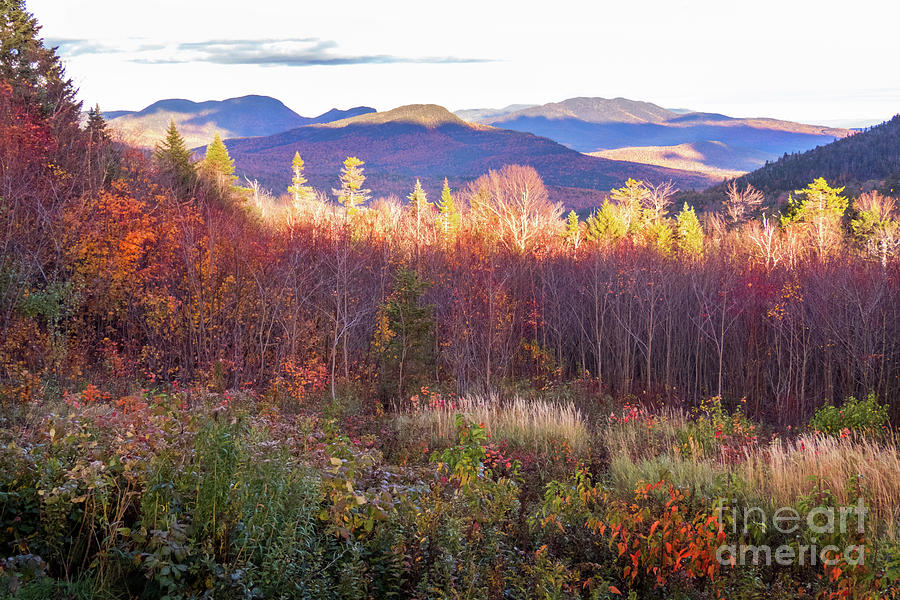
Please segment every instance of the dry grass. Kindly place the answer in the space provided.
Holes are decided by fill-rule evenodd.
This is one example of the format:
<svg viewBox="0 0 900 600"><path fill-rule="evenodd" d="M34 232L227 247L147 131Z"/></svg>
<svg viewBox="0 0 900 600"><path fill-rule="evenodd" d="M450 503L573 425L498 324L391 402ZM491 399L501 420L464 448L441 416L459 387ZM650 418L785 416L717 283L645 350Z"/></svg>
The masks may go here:
<svg viewBox="0 0 900 600"><path fill-rule="evenodd" d="M514 446L538 452L548 452L557 447L564 440L575 453L585 453L589 446L589 434L584 415L571 403L557 403L545 400L516 398L507 402L495 396L476 397L458 400L455 405L436 408L427 408L399 413L396 417L398 424L423 433L429 437L433 446L456 438L456 415L461 414L471 422L483 424L487 433L495 440L503 440Z"/></svg>
<svg viewBox="0 0 900 600"><path fill-rule="evenodd" d="M609 418L599 431L600 442L610 457L627 457L635 463L662 455L669 456L674 455L674 450L677 445L676 432L686 424L686 417L682 411L667 408L653 413L642 409L625 410L615 415L615 420Z"/></svg>
<svg viewBox="0 0 900 600"><path fill-rule="evenodd" d="M766 447L761 447L748 453L746 460L736 468L744 479L764 498L779 506L795 505L798 498L809 493L817 485L829 489L841 505L854 504L857 498L849 496L848 484L857 478L871 513L870 522L878 532L896 539L900 522L900 453L894 444L884 445L869 440L808 435L804 435L793 441L778 440Z"/></svg>

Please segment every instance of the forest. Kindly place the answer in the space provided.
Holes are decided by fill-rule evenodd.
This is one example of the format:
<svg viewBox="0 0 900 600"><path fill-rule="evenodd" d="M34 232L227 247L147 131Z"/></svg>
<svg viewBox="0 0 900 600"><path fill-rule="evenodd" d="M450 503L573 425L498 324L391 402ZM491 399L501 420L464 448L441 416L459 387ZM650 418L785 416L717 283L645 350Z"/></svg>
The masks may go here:
<svg viewBox="0 0 900 600"><path fill-rule="evenodd" d="M368 190L364 162L349 155L329 190L313 189L306 180L301 148L284 170L293 182L286 190L267 190L237 175L225 144L216 135L200 160L188 150L174 122L152 154L118 143L96 107L85 114L58 56L41 42L39 25L20 0L0 5L0 598L888 598L900 590L900 458L893 431L900 405L900 236L896 198L875 191L852 195L821 177L810 177L777 209L751 183L731 182L704 214L674 200L677 190L665 182L626 180L585 218L554 203L535 168L511 163L431 199L414 180L404 201ZM801 514L850 508L867 526L822 533L811 520L789 534L754 514L786 508ZM746 544L782 549L823 548L817 560L752 564L721 549Z"/></svg>

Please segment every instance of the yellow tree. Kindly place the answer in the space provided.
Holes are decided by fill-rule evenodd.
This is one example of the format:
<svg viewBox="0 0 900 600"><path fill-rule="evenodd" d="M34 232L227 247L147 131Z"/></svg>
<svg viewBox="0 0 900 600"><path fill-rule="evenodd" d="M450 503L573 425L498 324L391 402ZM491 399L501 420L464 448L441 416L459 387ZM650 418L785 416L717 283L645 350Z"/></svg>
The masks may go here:
<svg viewBox="0 0 900 600"><path fill-rule="evenodd" d="M348 211L352 211L367 201L371 195L371 190L362 187L365 181L365 177L362 166L365 162L356 157L348 157L344 161L340 177L341 189L333 189L332 192L337 198L338 202L342 204Z"/></svg>
<svg viewBox="0 0 900 600"><path fill-rule="evenodd" d="M305 165L303 160L297 151L296 152L292 162L292 185L288 187L288 192L292 195L292 199L295 207L299 207L303 201L311 197L314 193L312 187L306 186L307 180L303 174Z"/></svg>

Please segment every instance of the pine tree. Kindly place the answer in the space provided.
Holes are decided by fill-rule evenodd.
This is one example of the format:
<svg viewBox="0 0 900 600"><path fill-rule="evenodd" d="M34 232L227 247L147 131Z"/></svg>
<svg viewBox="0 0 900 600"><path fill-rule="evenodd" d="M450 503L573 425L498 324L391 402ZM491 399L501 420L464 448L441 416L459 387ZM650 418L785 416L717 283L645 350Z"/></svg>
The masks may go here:
<svg viewBox="0 0 900 600"><path fill-rule="evenodd" d="M229 154L226 146L217 132L213 140L207 147L205 156L200 165L200 172L208 180L214 184L224 188L234 185L237 178L234 174L235 170L234 162L231 158Z"/></svg>
<svg viewBox="0 0 900 600"><path fill-rule="evenodd" d="M643 182L629 178L623 187L611 190L610 197L617 205L619 214L625 226L626 233L631 233L640 226L643 214L643 207L646 202L651 196L651 192Z"/></svg>
<svg viewBox="0 0 900 600"><path fill-rule="evenodd" d="M650 247L654 248L663 255L668 256L672 255L673 247L675 240L675 234L671 226L669 219L660 219L662 220L646 223L641 230L645 243Z"/></svg>
<svg viewBox="0 0 900 600"><path fill-rule="evenodd" d="M164 139L156 145L154 157L161 171L168 176L173 187L182 192L190 188L194 182L196 175L195 168L191 161L191 153L186 147L184 139L178 131L175 122L171 120Z"/></svg>
<svg viewBox="0 0 900 600"><path fill-rule="evenodd" d="M99 104L89 110L87 123L85 129L89 136L89 143L96 144L107 143L110 139L107 124L99 108Z"/></svg>
<svg viewBox="0 0 900 600"><path fill-rule="evenodd" d="M460 224L460 216L455 204L447 179L445 178L438 207L439 213L439 221L441 230L444 235L450 235L457 232Z"/></svg>
<svg viewBox="0 0 900 600"><path fill-rule="evenodd" d="M681 212L677 215L676 222L677 245L680 253L686 257L697 258L703 255L703 248L704 236L702 228L693 208L685 203Z"/></svg>
<svg viewBox="0 0 900 600"><path fill-rule="evenodd" d="M582 233L581 224L578 215L573 209L568 215L565 232L565 240L569 243L577 250L582 240Z"/></svg>
<svg viewBox="0 0 900 600"><path fill-rule="evenodd" d="M71 81L65 77L64 68L54 49L44 47L43 40L39 37L40 27L33 15L27 12L24 0L0 0L0 78L11 85L14 93L18 98L39 106L44 117L51 117L56 125L78 124L81 106L75 99L76 91Z"/></svg>
<svg viewBox="0 0 900 600"><path fill-rule="evenodd" d="M621 216L619 207L608 200L605 200L600 210L592 213L587 219L585 223L585 237L594 242L600 242L613 243L623 238L627 233L627 228L625 223Z"/></svg>
<svg viewBox="0 0 900 600"><path fill-rule="evenodd" d="M299 205L305 200L309 198L313 195L313 191L312 187L304 185L308 182L303 173L305 164L299 153L295 151L295 155L292 161L292 185L288 187L287 191L291 194L295 206Z"/></svg>
<svg viewBox="0 0 900 600"><path fill-rule="evenodd" d="M789 198L788 205L781 219L781 224L786 227L796 224L802 226L820 257L828 255L842 240L842 221L850 200L843 195L844 187L832 188L824 178L817 178L804 189L795 191Z"/></svg>
<svg viewBox="0 0 900 600"><path fill-rule="evenodd" d="M350 211L354 210L368 200L372 190L362 188L365 180L362 166L365 162L355 157L348 157L343 164L340 177L341 188L332 190L333 194L337 197L338 201Z"/></svg>
<svg viewBox="0 0 900 600"><path fill-rule="evenodd" d="M422 187L419 179L417 177L414 189L408 197L410 204L410 209L413 213L416 219L417 225L417 229L421 224L422 216L431 208L431 204L427 200L427 195Z"/></svg>

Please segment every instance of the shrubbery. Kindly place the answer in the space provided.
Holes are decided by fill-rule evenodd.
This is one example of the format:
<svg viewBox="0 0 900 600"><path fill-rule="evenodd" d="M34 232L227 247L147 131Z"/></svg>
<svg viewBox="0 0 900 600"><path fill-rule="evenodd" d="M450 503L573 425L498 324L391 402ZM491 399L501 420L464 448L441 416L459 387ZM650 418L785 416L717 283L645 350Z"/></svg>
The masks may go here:
<svg viewBox="0 0 900 600"><path fill-rule="evenodd" d="M810 429L827 435L844 436L851 434L857 434L880 438L885 435L889 423L888 414L888 405L879 404L874 394L869 394L866 398L858 400L851 396L839 407L829 404L818 409L809 424Z"/></svg>

